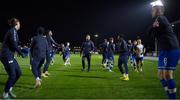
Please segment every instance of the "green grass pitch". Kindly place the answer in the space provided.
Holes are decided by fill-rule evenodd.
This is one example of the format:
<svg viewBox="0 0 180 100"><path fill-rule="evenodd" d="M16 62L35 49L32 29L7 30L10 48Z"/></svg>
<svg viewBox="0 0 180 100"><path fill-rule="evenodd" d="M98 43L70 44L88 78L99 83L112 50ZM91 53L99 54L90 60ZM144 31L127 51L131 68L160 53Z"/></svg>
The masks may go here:
<svg viewBox="0 0 180 100"><path fill-rule="evenodd" d="M101 59L102 59L101 55L92 55L92 72L81 72L81 57L78 55L71 55L71 61L72 67L64 67L62 59L59 55L56 55L55 60L55 64L50 66L48 71L52 74L47 78L42 78L42 85L40 88L36 89L33 88L35 81L31 71L30 70L29 59L18 58L18 61L22 70L23 74L20 79L17 83L14 88L14 93L17 95L18 99L24 98L33 99L43 99L41 98L50 99L126 99L124 98L131 99L167 99L166 95L157 77L157 61L151 61L145 60L143 68L143 72L139 73L134 72L132 68L129 65L129 73L130 81L123 81L119 79L121 75L117 67L117 62L118 56L115 56L115 65L113 69L114 72L108 72L104 70L101 66ZM7 79L7 75L3 68L2 64L0 62L0 97L1 99L5 83ZM179 91L180 85L180 65L178 65L175 73L177 85ZM177 98L180 98L180 92L177 91Z"/></svg>

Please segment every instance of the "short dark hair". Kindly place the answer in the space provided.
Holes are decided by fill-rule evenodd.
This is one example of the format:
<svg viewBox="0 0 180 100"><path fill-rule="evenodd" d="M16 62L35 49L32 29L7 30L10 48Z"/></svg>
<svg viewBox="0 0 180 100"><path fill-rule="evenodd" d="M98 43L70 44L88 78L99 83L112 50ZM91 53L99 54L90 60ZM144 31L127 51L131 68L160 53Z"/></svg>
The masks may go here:
<svg viewBox="0 0 180 100"><path fill-rule="evenodd" d="M37 28L37 34L40 34L41 35L45 33L45 29L44 28L40 26L40 27Z"/></svg>
<svg viewBox="0 0 180 100"><path fill-rule="evenodd" d="M118 37L120 38L124 38L124 34L119 34Z"/></svg>
<svg viewBox="0 0 180 100"><path fill-rule="evenodd" d="M105 42L109 40L105 39L104 39Z"/></svg>
<svg viewBox="0 0 180 100"><path fill-rule="evenodd" d="M15 18L12 18L8 20L8 23L10 27L12 27L16 26L19 21L20 23L19 19Z"/></svg>
<svg viewBox="0 0 180 100"><path fill-rule="evenodd" d="M45 31L45 35L47 35L48 36L50 31L52 31L48 29L48 30Z"/></svg>
<svg viewBox="0 0 180 100"><path fill-rule="evenodd" d="M109 38L110 41L115 39L112 37Z"/></svg>
<svg viewBox="0 0 180 100"><path fill-rule="evenodd" d="M117 40L120 41L124 39L124 34L120 34L117 36Z"/></svg>

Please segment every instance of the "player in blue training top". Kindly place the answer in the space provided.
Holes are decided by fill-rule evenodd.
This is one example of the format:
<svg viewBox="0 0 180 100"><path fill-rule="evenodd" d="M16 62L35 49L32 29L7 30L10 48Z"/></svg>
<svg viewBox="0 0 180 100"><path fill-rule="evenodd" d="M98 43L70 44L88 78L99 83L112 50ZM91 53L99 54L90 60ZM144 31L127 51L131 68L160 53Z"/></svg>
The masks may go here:
<svg viewBox="0 0 180 100"><path fill-rule="evenodd" d="M46 37L43 36L44 32L44 28L43 27L39 27L37 30L37 36L35 36L33 37L30 49L31 54L31 58L32 72L35 78L36 82L34 87L36 88L40 86L41 86L41 67L44 63L45 59L47 55L48 53L49 55L49 50L48 43Z"/></svg>
<svg viewBox="0 0 180 100"><path fill-rule="evenodd" d="M5 86L3 95L3 99L10 99L10 96L14 98L16 98L16 96L12 91L13 87L17 81L20 77L22 73L18 63L14 57L14 53L17 52L24 58L25 57L24 52L23 54L21 50L18 46L18 44L19 40L17 31L20 29L20 21L18 19L14 18L13 18L9 20L9 24L10 28L8 32L5 35L5 36L2 46L2 50L0 54L0 59L2 63L3 64L5 69L8 74L8 79Z"/></svg>
<svg viewBox="0 0 180 100"><path fill-rule="evenodd" d="M109 42L107 48L107 69L110 71L108 72L112 72L112 69L114 65L114 57L115 47L114 40L111 36L111 38L109 38Z"/></svg>
<svg viewBox="0 0 180 100"><path fill-rule="evenodd" d="M82 55L82 68L83 66L82 71L85 71L85 60L87 57L88 67L87 72L91 71L90 70L91 64L91 55L94 49L94 44L90 39L90 35L86 35L86 39L82 44L80 56Z"/></svg>
<svg viewBox="0 0 180 100"><path fill-rule="evenodd" d="M100 47L102 54L102 66L105 67L106 67L106 64L107 60L106 62L107 56L107 51L108 43L107 45L108 41L107 39L104 39L104 41L101 45L100 43Z"/></svg>
<svg viewBox="0 0 180 100"><path fill-rule="evenodd" d="M133 45L131 40L128 40L128 44L127 42L128 48L128 57L130 61L131 65L132 66L133 66L132 53L132 49Z"/></svg>
<svg viewBox="0 0 180 100"><path fill-rule="evenodd" d="M164 15L164 7L159 5L156 5L152 7L152 15L153 19L152 26L150 33L151 33L150 35L156 38L157 38L158 42L159 53L158 66L158 74L160 81L162 84L166 92L169 99L176 99L176 92L177 90L175 81L173 78L173 74L176 69L177 63L180 57L180 49L178 41L176 35L173 31L172 26Z"/></svg>
<svg viewBox="0 0 180 100"><path fill-rule="evenodd" d="M55 52L55 50L53 46L54 46L58 47L59 45L59 44L55 42L53 38L52 39L53 34L51 30L46 30L45 32L45 36L47 40L48 44L48 49L49 47L48 51L49 50L48 54L46 56L46 64L45 62L42 75L43 77L47 77L51 74L48 72L49 65L51 62L52 60L52 64L54 62L53 59Z"/></svg>
<svg viewBox="0 0 180 100"><path fill-rule="evenodd" d="M126 81L130 80L129 79L128 70L128 49L127 44L123 37L123 35L119 35L118 38L118 43L115 45L118 47L116 47L119 54L118 63L118 67L121 73L122 75L123 73L123 76L119 78ZM123 68L122 67L123 64L125 68L125 74Z"/></svg>
<svg viewBox="0 0 180 100"><path fill-rule="evenodd" d="M70 60L70 53L71 55L70 50L70 46L69 48L70 44L71 43L67 42L65 48L63 44L62 46L62 54L60 55L63 55L63 59L65 67L67 65L71 65Z"/></svg>
<svg viewBox="0 0 180 100"><path fill-rule="evenodd" d="M135 41L134 39L132 47L132 52L131 50L132 54L132 63L133 61L132 65L135 71L138 72L137 68L136 64L137 66L136 61L136 55L137 57L136 51L137 47L136 49L137 43L136 39Z"/></svg>

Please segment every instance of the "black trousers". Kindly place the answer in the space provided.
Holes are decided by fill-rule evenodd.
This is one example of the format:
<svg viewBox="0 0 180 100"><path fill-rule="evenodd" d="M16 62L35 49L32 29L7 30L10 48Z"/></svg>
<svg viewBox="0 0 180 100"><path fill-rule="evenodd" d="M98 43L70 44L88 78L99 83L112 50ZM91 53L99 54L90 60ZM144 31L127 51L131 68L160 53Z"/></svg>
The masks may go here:
<svg viewBox="0 0 180 100"><path fill-rule="evenodd" d="M107 53L103 53L102 56L103 56L102 63L103 65L106 61L107 57Z"/></svg>
<svg viewBox="0 0 180 100"><path fill-rule="evenodd" d="M89 53L85 54L83 54L82 59L82 66L84 70L85 68L85 60L87 57L88 66L88 70L90 70L91 64L91 54Z"/></svg>
<svg viewBox="0 0 180 100"><path fill-rule="evenodd" d="M16 59L15 59L11 57L10 58L8 57L2 57L1 60L2 64L4 65L5 69L8 74L8 79L6 83L4 91L7 93L8 91L9 93L9 89L15 85L15 84L22 74L21 70L18 63L17 63Z"/></svg>
<svg viewBox="0 0 180 100"><path fill-rule="evenodd" d="M32 72L35 78L37 78L37 77L41 78L41 67L44 63L45 58L40 58L42 59L38 58L33 58L32 63Z"/></svg>
<svg viewBox="0 0 180 100"><path fill-rule="evenodd" d="M46 57L46 61L44 65L43 72L44 74L47 70L48 72L48 69L52 59L50 55L52 54L49 52Z"/></svg>

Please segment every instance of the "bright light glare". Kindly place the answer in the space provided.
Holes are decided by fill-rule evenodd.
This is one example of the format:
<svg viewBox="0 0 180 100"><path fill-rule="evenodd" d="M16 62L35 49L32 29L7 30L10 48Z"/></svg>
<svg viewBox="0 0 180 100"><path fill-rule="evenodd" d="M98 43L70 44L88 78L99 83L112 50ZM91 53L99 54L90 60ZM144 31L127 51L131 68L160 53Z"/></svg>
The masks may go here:
<svg viewBox="0 0 180 100"><path fill-rule="evenodd" d="M150 4L154 7L155 6L164 6L161 0L158 0L153 2Z"/></svg>
<svg viewBox="0 0 180 100"><path fill-rule="evenodd" d="M98 36L98 34L96 34L93 36L97 38Z"/></svg>

